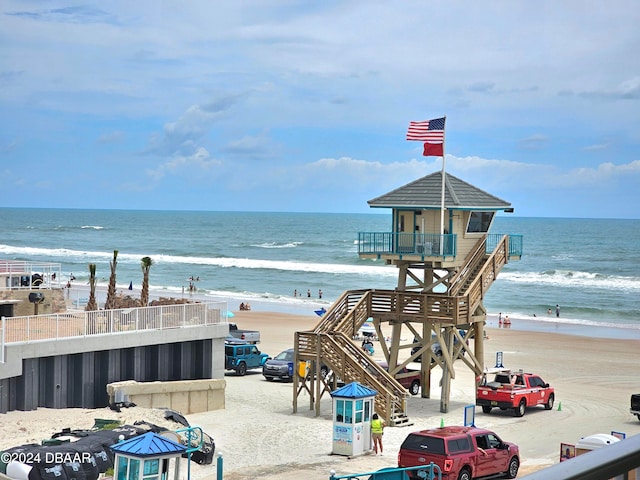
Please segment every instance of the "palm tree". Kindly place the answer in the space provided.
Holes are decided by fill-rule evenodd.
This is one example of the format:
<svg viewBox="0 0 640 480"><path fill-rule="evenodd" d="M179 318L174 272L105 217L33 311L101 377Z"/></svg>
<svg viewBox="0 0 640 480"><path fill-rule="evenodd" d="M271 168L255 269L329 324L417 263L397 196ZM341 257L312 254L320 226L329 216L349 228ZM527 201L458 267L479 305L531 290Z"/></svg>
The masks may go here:
<svg viewBox="0 0 640 480"><path fill-rule="evenodd" d="M150 268L153 264L153 260L147 256L141 259L141 266L143 274L143 278L141 291L140 298L140 306L144 307L148 306L149 300L149 272Z"/></svg>
<svg viewBox="0 0 640 480"><path fill-rule="evenodd" d="M88 302L85 308L85 311L93 311L98 310L98 308L95 296L96 284L96 264L89 264L89 271L90 275L89 280L90 289Z"/></svg>
<svg viewBox="0 0 640 480"><path fill-rule="evenodd" d="M110 263L111 271L108 288L104 309L111 309L115 308L116 300L116 270L117 262L118 250L114 250L113 255L113 259Z"/></svg>

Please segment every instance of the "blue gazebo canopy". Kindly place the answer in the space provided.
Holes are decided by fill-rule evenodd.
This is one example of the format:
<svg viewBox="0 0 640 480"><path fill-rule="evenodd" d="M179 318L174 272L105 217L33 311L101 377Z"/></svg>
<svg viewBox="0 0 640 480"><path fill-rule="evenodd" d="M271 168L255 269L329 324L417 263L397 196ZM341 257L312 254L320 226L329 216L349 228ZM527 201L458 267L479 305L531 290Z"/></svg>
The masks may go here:
<svg viewBox="0 0 640 480"><path fill-rule="evenodd" d="M376 395L377 391L369 388L357 382L352 382L330 393L331 397L350 398L358 398L371 397Z"/></svg>
<svg viewBox="0 0 640 480"><path fill-rule="evenodd" d="M109 447L113 452L136 457L158 457L170 455L180 455L186 451L187 447L152 432L147 433L116 444Z"/></svg>

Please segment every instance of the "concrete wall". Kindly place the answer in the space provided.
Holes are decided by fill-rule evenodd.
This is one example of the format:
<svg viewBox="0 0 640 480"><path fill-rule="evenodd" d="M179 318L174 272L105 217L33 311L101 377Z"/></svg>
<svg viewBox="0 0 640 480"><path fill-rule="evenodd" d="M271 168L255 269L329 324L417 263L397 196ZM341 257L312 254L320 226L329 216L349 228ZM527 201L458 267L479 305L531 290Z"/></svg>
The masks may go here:
<svg viewBox="0 0 640 480"><path fill-rule="evenodd" d="M171 329L116 333L55 340L40 341L24 344L10 344L6 346L6 363L0 365L0 413L15 410L32 410L39 407L56 408L90 408L103 407L108 404L107 384L127 380L133 380L139 382L224 379L224 339L228 332L228 324L210 325Z"/></svg>
<svg viewBox="0 0 640 480"><path fill-rule="evenodd" d="M225 393L226 381L222 379L199 380L164 382L142 382L128 381L111 383L107 385L107 391L110 403L115 403L119 401L126 401L134 403L138 406L148 408L169 408L185 414L189 414L225 408Z"/></svg>
<svg viewBox="0 0 640 480"><path fill-rule="evenodd" d="M0 289L0 300L16 300L13 309L13 316L26 316L35 314L34 304L29 302L29 294L33 292L43 293L45 298L43 302L38 305L38 314L43 314L60 313L66 311L66 305L64 297L65 293L64 289L35 289L31 290L27 289Z"/></svg>

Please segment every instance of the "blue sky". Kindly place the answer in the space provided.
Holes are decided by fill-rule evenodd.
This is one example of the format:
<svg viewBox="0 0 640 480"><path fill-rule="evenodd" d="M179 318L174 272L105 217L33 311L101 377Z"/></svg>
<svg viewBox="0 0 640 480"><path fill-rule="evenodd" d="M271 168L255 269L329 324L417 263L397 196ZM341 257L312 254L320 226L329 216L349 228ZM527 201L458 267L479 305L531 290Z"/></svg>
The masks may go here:
<svg viewBox="0 0 640 480"><path fill-rule="evenodd" d="M513 204L516 216L640 218L640 5L637 0L597 1L392 2L384 1L135 1L82 3L4 0L0 5L0 170L3 182L1 207L24 207L331 212L380 212L369 208L366 201L442 168L439 157L422 157L422 143L405 141L408 122L446 116L446 171Z"/></svg>

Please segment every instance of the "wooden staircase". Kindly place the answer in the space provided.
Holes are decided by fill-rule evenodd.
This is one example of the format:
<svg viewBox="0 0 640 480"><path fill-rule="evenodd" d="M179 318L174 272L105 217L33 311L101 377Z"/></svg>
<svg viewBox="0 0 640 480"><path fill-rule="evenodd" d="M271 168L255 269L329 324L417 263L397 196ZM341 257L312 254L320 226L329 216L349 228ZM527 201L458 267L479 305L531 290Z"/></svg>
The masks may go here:
<svg viewBox="0 0 640 480"><path fill-rule="evenodd" d="M378 392L375 398L375 410L390 425L409 424L406 415L406 400L409 395L405 388L382 368L365 352L354 344L351 339L343 333L335 331L330 333L312 332L296 332L297 355L300 361L313 361L321 357L321 363L329 367L332 372L329 377L323 379L323 393L332 391L331 384L334 380L347 384L355 381Z"/></svg>
<svg viewBox="0 0 640 480"><path fill-rule="evenodd" d="M397 323L406 322L435 322L444 325L471 325L482 311L482 299L508 259L508 237L504 236L492 254L486 255L486 238L479 240L464 265L451 280L447 294L423 293L392 290L353 290L344 292L324 315L312 331L296 332L295 343L296 366L298 361L310 361L315 367L310 370L320 372L320 365L327 365L333 373L327 378L321 378L322 385L321 390L315 399L318 412L320 396L335 389L337 380L348 383L356 381L376 391L375 404L376 412L390 425L411 425L406 413L406 403L409 393L401 384L352 341L358 331L369 317Z"/></svg>

